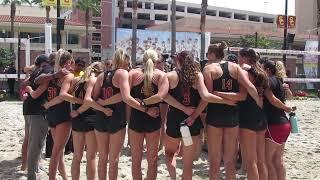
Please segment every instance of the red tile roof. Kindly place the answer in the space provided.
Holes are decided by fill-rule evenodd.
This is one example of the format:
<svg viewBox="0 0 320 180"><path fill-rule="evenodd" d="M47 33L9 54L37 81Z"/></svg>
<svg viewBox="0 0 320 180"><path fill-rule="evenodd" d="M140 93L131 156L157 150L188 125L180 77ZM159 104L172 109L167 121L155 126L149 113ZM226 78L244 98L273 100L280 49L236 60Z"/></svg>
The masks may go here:
<svg viewBox="0 0 320 180"><path fill-rule="evenodd" d="M26 16L16 16L15 18L15 22L23 23L38 24L45 24L46 22L46 17L42 17ZM85 25L81 23L68 20L66 20L65 23L65 25L78 26L85 26ZM0 22L10 22L10 16L8 15L0 15ZM52 24L56 24L56 18L50 18Z"/></svg>

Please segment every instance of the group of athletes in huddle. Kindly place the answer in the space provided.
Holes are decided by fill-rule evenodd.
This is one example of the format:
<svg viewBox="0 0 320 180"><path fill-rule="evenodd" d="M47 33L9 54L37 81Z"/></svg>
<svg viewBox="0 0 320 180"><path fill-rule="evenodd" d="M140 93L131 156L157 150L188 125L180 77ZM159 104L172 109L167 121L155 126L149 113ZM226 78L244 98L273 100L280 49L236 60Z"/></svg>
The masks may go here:
<svg viewBox="0 0 320 180"><path fill-rule="evenodd" d="M190 52L184 51L172 56L174 69L167 73L155 67L165 61L153 50L144 51L142 66L130 69L130 57L121 49L117 49L112 60L113 68L107 70L104 62L95 62L86 67L82 76L75 76L73 72L75 63L70 53L61 49L49 56L41 55L36 58L35 67L26 81L23 109L28 137L28 151L25 159L28 172L28 179L36 179L40 154L49 126L54 142L49 167L49 180L55 180L58 169L63 179L67 179L63 155L63 151L72 130L74 151L71 171L72 179L79 179L81 159L85 150L87 163L86 174L89 180L96 179L96 158L98 153L98 164L97 173L100 180L106 179L107 175L109 180L118 179L118 164L125 137L127 123L132 165L132 179L142 180L141 164L145 140L146 146L146 157L148 166L146 175L148 180L156 180L159 143L164 144L167 169L172 180L176 178L176 155L181 152L183 167L182 180L193 179L193 162L197 155L200 138L204 128L207 136L209 169L210 179L219 179L221 160L226 170L226 179L236 179L236 158L238 151L241 151L243 167L249 180L265 179L274 180L284 180L286 174L283 159L284 145L290 133L291 127L285 113L293 110L284 104L286 91L289 91L288 86L282 82L286 72L281 63L268 60L260 61L256 52L251 49L241 49L237 57L227 58L238 63L227 61L224 57L225 42L209 45L207 53L208 63L202 68ZM189 127L194 143L190 146L185 146L181 140L180 124L184 120ZM164 122L165 131L161 131Z"/></svg>

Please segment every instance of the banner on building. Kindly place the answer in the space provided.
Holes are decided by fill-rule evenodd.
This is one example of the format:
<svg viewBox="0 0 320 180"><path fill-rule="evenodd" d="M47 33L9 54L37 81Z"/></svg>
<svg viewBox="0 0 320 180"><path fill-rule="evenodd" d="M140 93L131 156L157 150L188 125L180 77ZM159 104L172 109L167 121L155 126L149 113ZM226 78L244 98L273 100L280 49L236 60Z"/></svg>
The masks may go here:
<svg viewBox="0 0 320 180"><path fill-rule="evenodd" d="M60 0L61 4L61 7L70 8L72 7L72 0Z"/></svg>
<svg viewBox="0 0 320 180"><path fill-rule="evenodd" d="M305 54L303 58L304 58L304 69L305 77L308 78L317 78L318 59L318 56L314 55L311 55ZM318 41L312 41L308 40L307 42L306 40L305 51L318 51ZM307 83L307 87L308 89L312 89L314 88L313 84L309 83Z"/></svg>
<svg viewBox="0 0 320 180"><path fill-rule="evenodd" d="M137 63L141 63L144 52L148 49L152 49L160 53L164 53L171 54L171 32L163 31L138 30L137 30L137 53L136 55L137 59ZM176 32L176 52L180 52L184 50L187 50L193 53L194 57L199 60L200 56L201 42L201 37L199 33L187 32ZM132 31L133 30L129 29L117 28L116 44L116 48L120 48L124 49L127 54L131 55L131 51L132 43L131 39L132 35ZM210 33L206 33L206 44L205 48L209 46L210 38Z"/></svg>
<svg viewBox="0 0 320 180"><path fill-rule="evenodd" d="M277 22L277 27L279 28L283 28L285 27L286 17L285 15L278 15L277 17L276 24ZM288 28L291 29L295 28L296 24L296 16L288 16Z"/></svg>
<svg viewBox="0 0 320 180"><path fill-rule="evenodd" d="M296 24L296 16L288 16L288 28L291 29L295 28Z"/></svg>
<svg viewBox="0 0 320 180"><path fill-rule="evenodd" d="M56 6L57 2L57 0L43 0L42 2L43 6Z"/></svg>

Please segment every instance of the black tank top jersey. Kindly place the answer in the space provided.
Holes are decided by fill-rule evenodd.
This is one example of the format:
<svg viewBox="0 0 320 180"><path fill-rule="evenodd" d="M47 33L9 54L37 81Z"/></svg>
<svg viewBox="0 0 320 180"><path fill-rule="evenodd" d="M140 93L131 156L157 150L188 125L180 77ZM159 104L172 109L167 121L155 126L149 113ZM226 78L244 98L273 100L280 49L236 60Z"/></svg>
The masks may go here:
<svg viewBox="0 0 320 180"><path fill-rule="evenodd" d="M78 87L75 92L75 97L79 98L80 99L84 99L84 97L86 93L86 91L85 86L86 82L81 82L78 86ZM95 113L92 108L89 108L88 110L80 114L84 115L88 115L86 114L90 115L95 114ZM72 109L76 109L75 110L79 108L81 105L82 104L74 104L74 108Z"/></svg>
<svg viewBox="0 0 320 180"><path fill-rule="evenodd" d="M224 104L220 104L210 103L208 104L207 115L207 123L210 125L220 128L229 127L233 127L238 126L239 122L238 113L238 107L236 106L232 106ZM228 62L225 62L220 64L221 70L222 68L223 73L221 77L213 81L213 90L215 91L226 92L239 92L239 85L237 80L231 77L228 67Z"/></svg>
<svg viewBox="0 0 320 180"><path fill-rule="evenodd" d="M90 108L84 112L80 114L75 118L73 118L72 123L72 130L79 132L86 132L94 130L95 116L95 110L94 112L92 108ZM84 97L86 93L85 86L86 82L83 82L79 83L78 87L75 92L75 97L79 98L80 99L84 99ZM73 107L74 110L78 109L81 105L79 104L74 104Z"/></svg>
<svg viewBox="0 0 320 180"><path fill-rule="evenodd" d="M179 81L177 85L174 89L170 89L169 94L179 102L185 106L196 107L198 106L201 100L201 98L197 90L192 87L184 87L182 83ZM170 137L177 138L181 138L180 127L180 123L190 116L188 116L180 110L170 106L170 108L168 114L167 127L166 132ZM196 136L200 134L200 129L204 127L203 126L200 117L198 117L195 121L192 126L189 127L191 135ZM179 72L176 73L179 75Z"/></svg>
<svg viewBox="0 0 320 180"><path fill-rule="evenodd" d="M124 102L120 102L115 104L104 106L107 108L109 108L113 110L112 116L106 116L103 112L99 111L96 111L97 115L95 126L95 129L101 132L104 132L115 133L120 130L126 127L125 112L125 104ZM116 70L112 71L105 71L104 74L104 79L101 90L99 98L103 99L107 99L118 93L120 93L120 89L114 86L112 82L112 79L114 75L115 71Z"/></svg>
<svg viewBox="0 0 320 180"><path fill-rule="evenodd" d="M153 118L146 113L140 111L136 109L132 108L130 119L129 128L137 132L143 133L144 132L153 132L160 129L161 127L161 122L160 117L154 118ZM141 83L137 85L132 87L131 91L131 95L133 98L137 98L142 100L148 98L143 92L144 82L142 81ZM158 86L152 83L152 91L155 95L158 91ZM159 107L159 103L157 104L150 105L147 107Z"/></svg>
<svg viewBox="0 0 320 180"><path fill-rule="evenodd" d="M64 101L51 107L47 110L47 113L46 118L49 122L49 126L51 127L55 127L59 124L70 120L71 119L70 114L71 108L71 104L69 103L70 102ZM50 81L47 90L47 101L49 101L53 99L59 95L61 88L58 84L58 80L56 79Z"/></svg>
<svg viewBox="0 0 320 180"><path fill-rule="evenodd" d="M279 124L283 124L288 123L288 118L287 118L285 113L283 110L276 107L271 104L267 99L268 98L264 98L264 108L267 118L267 120L269 125ZM270 88L275 96L276 97L282 102L284 103L285 101L285 90L283 89L282 82L280 79L274 76L269 78L269 82Z"/></svg>
<svg viewBox="0 0 320 180"><path fill-rule="evenodd" d="M33 99L29 94L27 98L23 103L23 115L39 115L43 114L44 110L43 106L42 106L45 102L45 92L38 97L39 98ZM35 90L40 86L36 84L35 85L34 79L39 76L41 72L41 68L37 69L30 75L30 77L28 81L32 89Z"/></svg>
<svg viewBox="0 0 320 180"><path fill-rule="evenodd" d="M248 94L246 100L244 101L239 102L239 115L240 123L239 127L245 129L253 130L254 131L258 131L265 130L267 126L267 121L266 116L264 110L259 107L256 103L254 99ZM265 90L261 88L257 88L259 94L263 94ZM252 70L250 68L247 73L251 74Z"/></svg>

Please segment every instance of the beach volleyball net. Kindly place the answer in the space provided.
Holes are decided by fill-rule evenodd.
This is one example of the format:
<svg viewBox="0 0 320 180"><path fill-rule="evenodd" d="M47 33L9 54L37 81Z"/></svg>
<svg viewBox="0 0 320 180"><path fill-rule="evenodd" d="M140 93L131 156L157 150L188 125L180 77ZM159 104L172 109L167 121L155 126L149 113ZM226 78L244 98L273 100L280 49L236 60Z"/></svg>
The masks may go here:
<svg viewBox="0 0 320 180"><path fill-rule="evenodd" d="M319 66L319 60L320 52L316 51L305 51L287 50L265 49L258 49L252 48L260 55L260 59L267 59L275 61L283 61L283 55L286 55L286 65L285 67L287 76L284 80L284 82L289 84L291 89L294 94L298 94L302 91L308 93L305 95L310 95L319 96L320 82L318 66ZM231 53L237 54L242 49L238 47L230 47L228 51Z"/></svg>

